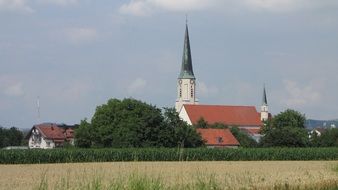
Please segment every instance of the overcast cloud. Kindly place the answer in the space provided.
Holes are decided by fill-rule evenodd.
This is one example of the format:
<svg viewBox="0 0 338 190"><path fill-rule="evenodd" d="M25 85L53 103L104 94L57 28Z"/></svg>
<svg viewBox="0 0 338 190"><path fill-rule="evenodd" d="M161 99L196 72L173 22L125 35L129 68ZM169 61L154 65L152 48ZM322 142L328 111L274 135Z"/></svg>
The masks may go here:
<svg viewBox="0 0 338 190"><path fill-rule="evenodd" d="M338 0L226 0L99 0L0 0L0 125L7 127L14 126L22 128L29 128L38 122L36 100L40 96L41 121L74 124L85 118L91 118L97 105L103 104L110 98L133 97L161 107L174 106L176 98L176 80L180 70L186 14L188 15L194 72L198 83L197 96L201 104L253 105L257 106L261 105L263 83L267 86L268 99L271 112L275 114L288 108L295 109L314 119L338 119L338 74Z"/></svg>

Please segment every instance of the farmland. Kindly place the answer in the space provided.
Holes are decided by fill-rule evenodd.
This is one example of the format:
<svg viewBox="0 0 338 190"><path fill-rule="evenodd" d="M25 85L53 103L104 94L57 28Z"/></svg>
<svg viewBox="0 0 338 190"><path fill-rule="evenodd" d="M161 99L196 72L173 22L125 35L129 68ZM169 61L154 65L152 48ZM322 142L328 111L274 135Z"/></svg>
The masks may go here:
<svg viewBox="0 0 338 190"><path fill-rule="evenodd" d="M0 189L213 189L318 189L330 189L337 188L338 184L338 175L337 171L338 161L208 161L206 162L116 162L94 163L42 164L8 165L0 165Z"/></svg>
<svg viewBox="0 0 338 190"><path fill-rule="evenodd" d="M338 160L338 148L331 147L333 148L252 148L230 149L224 149L188 148L184 149L164 148L130 148L116 149L112 148L98 149L63 149L41 150L0 150L0 164L23 164L52 163L101 162L124 161L240 161L281 160L329 160Z"/></svg>

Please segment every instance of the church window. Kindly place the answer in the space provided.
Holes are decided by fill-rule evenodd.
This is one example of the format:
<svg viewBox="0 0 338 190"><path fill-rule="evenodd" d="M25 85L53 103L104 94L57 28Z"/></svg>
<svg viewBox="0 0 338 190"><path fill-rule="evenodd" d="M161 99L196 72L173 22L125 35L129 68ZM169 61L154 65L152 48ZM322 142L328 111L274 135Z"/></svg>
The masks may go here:
<svg viewBox="0 0 338 190"><path fill-rule="evenodd" d="M191 87L191 98L193 98L194 94L193 87Z"/></svg>
<svg viewBox="0 0 338 190"><path fill-rule="evenodd" d="M183 99L185 100L189 100L189 88L188 84L184 84L184 89L183 94L184 92L183 96L184 94Z"/></svg>
<svg viewBox="0 0 338 190"><path fill-rule="evenodd" d="M180 87L179 94L180 99L182 96L182 89Z"/></svg>

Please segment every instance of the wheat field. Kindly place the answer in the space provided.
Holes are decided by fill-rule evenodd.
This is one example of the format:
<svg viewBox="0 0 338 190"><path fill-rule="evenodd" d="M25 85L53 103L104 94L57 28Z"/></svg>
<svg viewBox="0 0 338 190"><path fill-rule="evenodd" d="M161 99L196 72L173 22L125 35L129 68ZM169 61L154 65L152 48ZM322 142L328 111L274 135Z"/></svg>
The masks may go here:
<svg viewBox="0 0 338 190"><path fill-rule="evenodd" d="M0 165L0 189L110 189L143 189L138 186L131 186L130 178L137 179L141 182L147 181L147 185L152 185L152 188L144 188L148 189L251 189L331 189L327 187L337 187L338 183L338 175L337 171L338 161L216 161L211 161L207 162L117 162L95 163L48 164L16 165Z"/></svg>

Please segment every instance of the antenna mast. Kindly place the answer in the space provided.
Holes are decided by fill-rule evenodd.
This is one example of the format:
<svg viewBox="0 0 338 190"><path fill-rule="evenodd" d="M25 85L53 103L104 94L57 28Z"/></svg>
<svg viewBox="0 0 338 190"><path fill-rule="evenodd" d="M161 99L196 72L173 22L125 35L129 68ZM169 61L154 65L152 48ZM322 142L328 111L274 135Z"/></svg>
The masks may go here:
<svg viewBox="0 0 338 190"><path fill-rule="evenodd" d="M38 113L37 118L37 122L40 123L40 98L38 95L37 100L37 115Z"/></svg>

